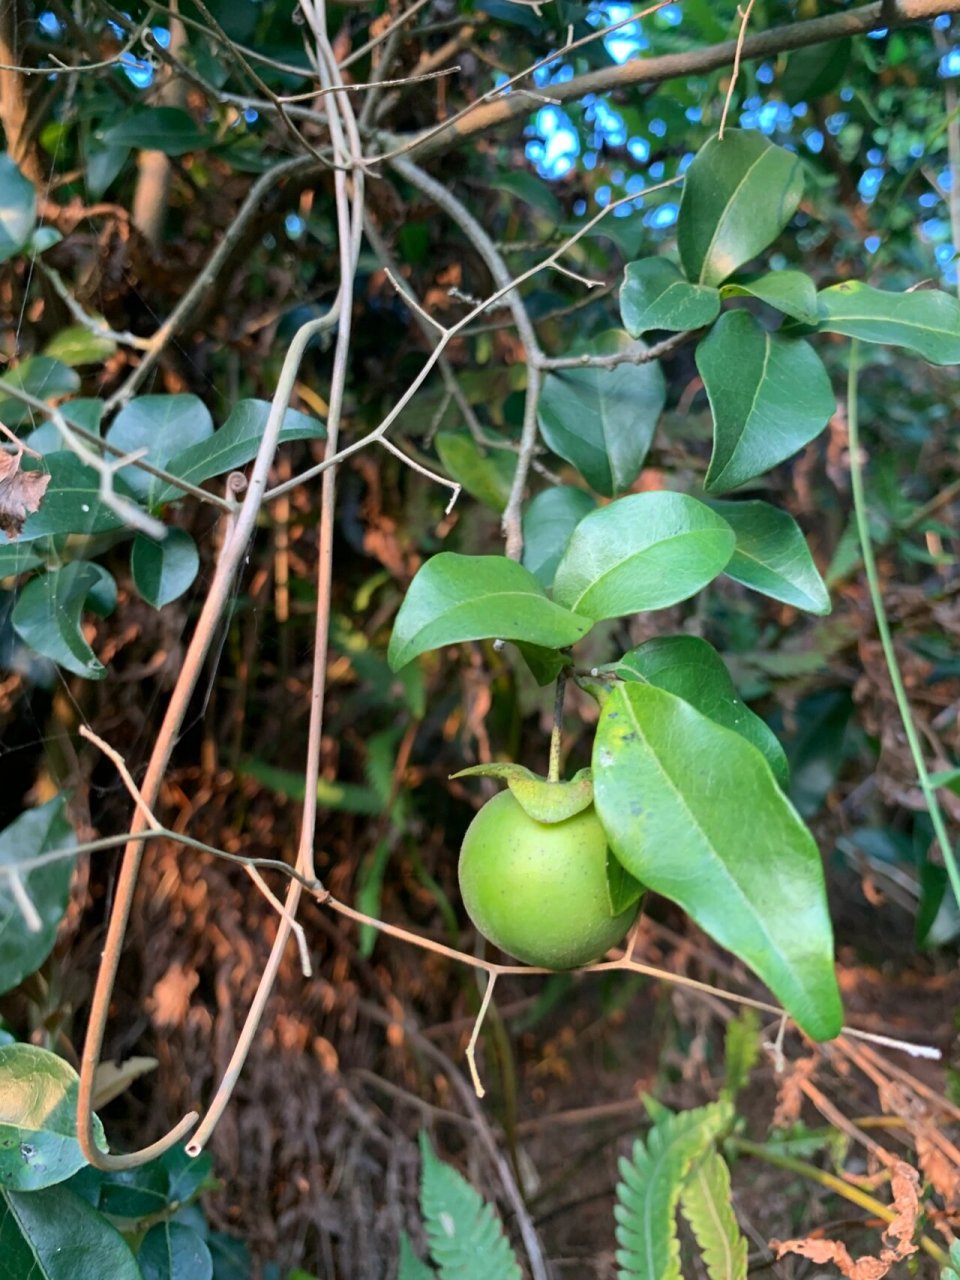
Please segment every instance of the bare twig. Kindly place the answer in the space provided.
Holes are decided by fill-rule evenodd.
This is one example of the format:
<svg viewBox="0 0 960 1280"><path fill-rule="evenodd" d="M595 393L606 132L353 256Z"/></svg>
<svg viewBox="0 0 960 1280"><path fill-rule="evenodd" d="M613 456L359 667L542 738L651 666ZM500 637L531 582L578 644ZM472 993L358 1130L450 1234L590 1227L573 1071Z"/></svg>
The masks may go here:
<svg viewBox="0 0 960 1280"><path fill-rule="evenodd" d="M728 115L739 76L740 66L747 29L755 0L748 0L746 7L738 9L741 19L740 27L736 43L732 70L718 130L718 136L722 141L724 134Z"/></svg>

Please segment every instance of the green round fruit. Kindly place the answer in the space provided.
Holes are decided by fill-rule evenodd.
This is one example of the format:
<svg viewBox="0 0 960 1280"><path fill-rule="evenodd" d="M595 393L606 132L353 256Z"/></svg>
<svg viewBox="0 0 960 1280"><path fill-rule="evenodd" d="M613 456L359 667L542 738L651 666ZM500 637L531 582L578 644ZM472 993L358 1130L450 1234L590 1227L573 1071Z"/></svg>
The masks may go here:
<svg viewBox="0 0 960 1280"><path fill-rule="evenodd" d="M562 822L546 824L530 818L509 790L494 797L476 814L465 835L459 862L459 884L465 908L480 933L506 953L530 965L566 970L596 961L623 938L639 912L639 903L614 916L610 914L607 880L607 837L592 805Z"/></svg>

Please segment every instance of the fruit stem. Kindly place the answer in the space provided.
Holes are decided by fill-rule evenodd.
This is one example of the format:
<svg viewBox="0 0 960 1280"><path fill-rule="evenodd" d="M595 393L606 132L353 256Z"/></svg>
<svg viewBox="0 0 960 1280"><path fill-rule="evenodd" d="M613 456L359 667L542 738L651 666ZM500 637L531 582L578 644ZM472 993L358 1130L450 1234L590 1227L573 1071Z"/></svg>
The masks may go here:
<svg viewBox="0 0 960 1280"><path fill-rule="evenodd" d="M556 783L560 781L560 758L563 714L567 679L566 673L562 671L557 677L554 710L554 719L551 737L548 776L548 782Z"/></svg>

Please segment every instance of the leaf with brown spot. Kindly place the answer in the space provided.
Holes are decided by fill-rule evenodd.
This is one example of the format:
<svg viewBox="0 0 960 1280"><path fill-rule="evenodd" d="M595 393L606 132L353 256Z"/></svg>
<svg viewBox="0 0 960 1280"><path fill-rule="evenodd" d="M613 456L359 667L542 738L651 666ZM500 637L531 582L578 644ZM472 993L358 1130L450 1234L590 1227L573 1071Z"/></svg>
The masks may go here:
<svg viewBox="0 0 960 1280"><path fill-rule="evenodd" d="M38 471L22 471L20 465L23 453L13 454L0 453L0 529L13 540L19 537L25 520L29 514L38 510L51 478L50 474Z"/></svg>

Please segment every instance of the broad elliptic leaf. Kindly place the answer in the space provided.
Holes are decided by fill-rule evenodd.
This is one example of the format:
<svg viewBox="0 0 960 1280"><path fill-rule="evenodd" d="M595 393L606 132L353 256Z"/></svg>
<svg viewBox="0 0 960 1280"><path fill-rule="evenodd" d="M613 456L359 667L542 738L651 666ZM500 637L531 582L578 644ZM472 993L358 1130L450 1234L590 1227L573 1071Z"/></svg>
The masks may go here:
<svg viewBox="0 0 960 1280"><path fill-rule="evenodd" d="M27 517L18 540L23 543L50 535L59 536L73 533L88 535L124 528L126 523L116 512L105 504L101 495L99 475L92 468L87 466L69 449L44 455L41 468L50 474L50 481L39 509ZM37 466L33 459L25 457L22 464L25 471ZM6 545L6 537L0 534L0 547ZM115 487L122 492L123 487L121 482Z"/></svg>
<svg viewBox="0 0 960 1280"><path fill-rule="evenodd" d="M709 1150L695 1165L684 1184L681 1194L681 1210L698 1242L710 1280L747 1280L748 1266L748 1244L739 1227L732 1203L730 1171L723 1157L715 1150Z"/></svg>
<svg viewBox="0 0 960 1280"><path fill-rule="evenodd" d="M592 621L549 600L533 574L519 564L502 556L468 556L443 552L429 559L415 576L397 616L388 650L388 660L392 670L398 670L424 651L463 641L495 638L523 641L550 649L565 648L580 639L591 629Z"/></svg>
<svg viewBox="0 0 960 1280"><path fill-rule="evenodd" d="M35 1191L65 1181L87 1163L76 1136L76 1116L79 1076L66 1061L49 1051L30 1044L15 1044L0 1048L0 1188L10 1191ZM99 1119L94 1117L95 1140L102 1152L108 1149Z"/></svg>
<svg viewBox="0 0 960 1280"><path fill-rule="evenodd" d="M810 277L801 271L789 269L769 272L759 276L730 281L719 292L724 299L734 297L753 297L804 325L817 325L819 317L816 285Z"/></svg>
<svg viewBox="0 0 960 1280"><path fill-rule="evenodd" d="M593 751L594 804L616 855L639 881L683 907L708 934L755 970L806 1034L819 1041L833 1038L841 1028L842 1010L834 969L833 939L820 856L812 836L778 786L762 754L738 734L713 722L677 696L649 685L622 683L608 695L602 708Z"/></svg>
<svg viewBox="0 0 960 1280"><path fill-rule="evenodd" d="M832 609L829 593L816 567L803 534L796 522L789 513L762 501L715 501L710 504L728 523L736 535L736 549L724 571L727 576L761 593L811 613L825 615Z"/></svg>
<svg viewBox="0 0 960 1280"><path fill-rule="evenodd" d="M128 453L144 451L143 459L156 467L166 469L168 462L190 446L207 441L214 435L213 423L208 409L197 396L190 394L141 396L131 401L121 409L106 432L106 441ZM136 467L124 467L119 473L135 494L148 500L150 506L156 506L160 500L161 491L167 487L165 482Z"/></svg>
<svg viewBox="0 0 960 1280"><path fill-rule="evenodd" d="M857 281L848 281L823 290L818 294L820 329L853 337L869 342L903 347L918 354L931 363L941 365L960 363L960 300L939 290L920 289L903 293L883 291Z"/></svg>
<svg viewBox="0 0 960 1280"><path fill-rule="evenodd" d="M29 240L36 220L36 195L33 185L24 177L8 153L2 153L0 157L0 262L6 261L17 253Z"/></svg>
<svg viewBox="0 0 960 1280"><path fill-rule="evenodd" d="M33 578L23 587L12 614L12 623L19 637L36 652L50 659L65 669L85 678L98 680L106 677L106 668L96 656L83 635L81 621L83 609L92 607L87 598L103 583L100 567L85 561L73 561Z"/></svg>
<svg viewBox="0 0 960 1280"><path fill-rule="evenodd" d="M724 492L755 478L795 453L821 432L835 409L835 398L823 363L810 345L801 339L780 337L769 332L748 312L741 310L725 313L697 347L696 360L709 400L714 420L714 447L704 486L708 492Z"/></svg>
<svg viewBox="0 0 960 1280"><path fill-rule="evenodd" d="M81 381L76 372L58 359L45 355L29 357L0 378L0 419L6 426L15 427L34 422L38 416L36 411L14 397L4 393L10 388L25 392L38 400L51 401L78 390Z"/></svg>
<svg viewBox="0 0 960 1280"><path fill-rule="evenodd" d="M199 1234L189 1226L173 1221L165 1221L152 1227L145 1236L138 1252L137 1260L144 1280L211 1280L213 1273L213 1263L209 1249Z"/></svg>
<svg viewBox="0 0 960 1280"><path fill-rule="evenodd" d="M73 853L66 853L63 857L19 872L21 882L41 921L39 931L29 928L10 886L9 876L0 873L0 995L11 990L42 964L52 950L59 925L67 906L75 860ZM75 844L74 833L64 815L65 799L59 796L39 807L27 810L0 832L0 868L19 867L44 854L71 849Z"/></svg>
<svg viewBox="0 0 960 1280"><path fill-rule="evenodd" d="M266 426L271 407L269 402L257 399L243 399L235 405L224 424L214 433L170 456L164 468L197 487L211 478L243 467L255 457ZM289 408L284 415L278 444L297 440L325 438L325 428L319 420ZM175 486L158 482L161 486L152 499L155 506L183 497L183 491Z"/></svg>
<svg viewBox="0 0 960 1280"><path fill-rule="evenodd" d="M581 519L596 508L596 502L590 494L578 488L560 485L549 488L536 495L526 506L523 513L522 526L524 544L522 562L534 575L544 588L549 589L553 582L556 569L571 535Z"/></svg>
<svg viewBox="0 0 960 1280"><path fill-rule="evenodd" d="M689 279L700 284L717 286L770 245L784 228L797 209L803 192L803 166L798 156L775 145L759 132L728 128L722 140L717 134L705 143L686 172L677 228L677 240L682 266Z"/></svg>
<svg viewBox="0 0 960 1280"><path fill-rule="evenodd" d="M638 337L651 330L684 331L694 330L712 323L720 313L720 294L715 288L689 282L672 262L662 257L651 257L627 264L620 292L620 309L624 327L631 336Z"/></svg>
<svg viewBox="0 0 960 1280"><path fill-rule="evenodd" d="M131 570L135 586L145 600L158 609L181 596L193 582L199 569L199 555L195 542L187 532L172 526L161 543L141 534L134 539L131 555Z"/></svg>
<svg viewBox="0 0 960 1280"><path fill-rule="evenodd" d="M740 699L733 681L720 655L707 641L695 636L655 637L630 651L609 667L622 679L650 684L683 699L701 713L721 725L738 733L762 753L780 785L785 787L789 779L789 767L784 749L769 726Z"/></svg>
<svg viewBox="0 0 960 1280"><path fill-rule="evenodd" d="M113 148L130 147L138 149L159 151L170 156L176 156L209 147L215 139L213 134L200 129L190 114L178 107L157 106L123 113L117 122L99 133L98 140L103 146Z"/></svg>
<svg viewBox="0 0 960 1280"><path fill-rule="evenodd" d="M494 449L483 454L472 437L464 433L439 432L435 440L437 452L447 473L470 494L497 512L502 512L507 504L517 463L517 455L510 450Z"/></svg>
<svg viewBox="0 0 960 1280"><path fill-rule="evenodd" d="M33 1192L0 1192L0 1280L77 1280L81 1277L107 1277L111 1280L142 1280L141 1272L129 1247L118 1231L86 1201L66 1187L56 1186Z"/></svg>
<svg viewBox="0 0 960 1280"><path fill-rule="evenodd" d="M538 403L538 416L541 436L552 451L576 468L595 491L609 498L629 487L640 473L665 401L665 381L658 363L639 364L625 363L611 369L583 368L565 369L546 376ZM585 355L605 355L632 350L643 352L643 346L621 331L609 331L585 346Z"/></svg>
<svg viewBox="0 0 960 1280"><path fill-rule="evenodd" d="M627 496L586 516L575 529L555 574L554 597L558 603L596 621L669 606L695 594L722 571L733 553L735 537L725 522L701 502L681 493L657 491Z"/></svg>

